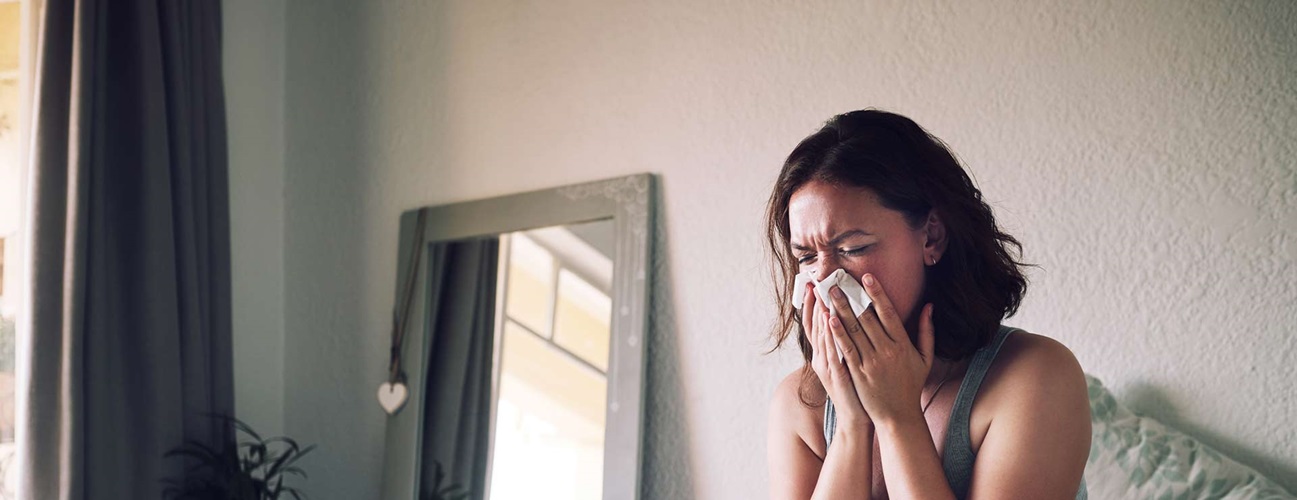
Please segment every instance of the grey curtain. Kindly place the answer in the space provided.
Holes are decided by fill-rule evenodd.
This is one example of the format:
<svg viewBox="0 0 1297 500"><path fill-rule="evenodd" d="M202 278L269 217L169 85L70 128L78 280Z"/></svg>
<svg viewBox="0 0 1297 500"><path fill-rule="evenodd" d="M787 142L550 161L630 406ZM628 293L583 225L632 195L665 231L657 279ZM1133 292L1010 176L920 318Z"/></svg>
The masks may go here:
<svg viewBox="0 0 1297 500"><path fill-rule="evenodd" d="M469 490L472 498L483 498L489 442L489 420L499 238L433 243L428 256L430 282L428 312L426 329L430 345L427 373L423 441L421 447L422 466L419 498L428 497L435 483L437 463L445 475L441 485L456 484Z"/></svg>
<svg viewBox="0 0 1297 500"><path fill-rule="evenodd" d="M31 342L21 355L29 359L26 415L18 420L25 437L18 456L25 467L21 482L26 499L160 499L163 478L182 475L182 462L162 455L188 438L213 445L228 442L228 427L201 414L233 411L227 166L218 0L47 0L40 30L33 151Z"/></svg>

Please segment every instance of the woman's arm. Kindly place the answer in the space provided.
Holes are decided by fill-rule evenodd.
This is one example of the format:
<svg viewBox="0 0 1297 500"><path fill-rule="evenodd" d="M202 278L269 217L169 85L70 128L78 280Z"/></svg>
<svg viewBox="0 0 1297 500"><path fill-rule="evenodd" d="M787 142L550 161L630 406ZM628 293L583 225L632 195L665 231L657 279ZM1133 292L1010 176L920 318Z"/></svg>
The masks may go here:
<svg viewBox="0 0 1297 500"><path fill-rule="evenodd" d="M853 432L850 426L840 424L835 431L834 440L823 460L814 452L802 433L819 431L818 422L809 422L798 396L799 374L795 372L784 380L776 390L770 407L768 437L768 459L770 483L770 496L771 500L810 499L868 498L872 479L873 425L866 426L865 432Z"/></svg>
<svg viewBox="0 0 1297 500"><path fill-rule="evenodd" d="M799 373L795 372L788 376L778 386L771 400L768 423L767 447L771 500L809 499L813 493L822 462L798 431L799 426L814 428L813 424L801 422L805 417L798 395Z"/></svg>
<svg viewBox="0 0 1297 500"><path fill-rule="evenodd" d="M834 434L833 445L829 447L812 498L813 500L848 499L852 498L867 499L871 496L873 462L872 461L874 432L872 424L868 424L862 431L851 431L846 427L839 427Z"/></svg>
<svg viewBox="0 0 1297 500"><path fill-rule="evenodd" d="M934 333L931 318L932 305L925 306L921 313L919 346L912 344L892 306L879 284L871 280L862 280L875 303L858 318L848 317L846 325L840 317L830 318L830 332L843 348L846 364L861 402L878 434L884 477L889 497L900 498L953 499L954 494L947 482L925 419L918 403L923 383L931 368L934 346ZM830 291L839 310L850 311L845 296L835 287ZM913 400L914 404L897 404L904 400Z"/></svg>
<svg viewBox="0 0 1297 500"><path fill-rule="evenodd" d="M839 350L855 351L854 341L844 335L834 339L829 324L831 314L826 304L819 302L809 283L803 309L802 326L812 347L812 356L809 364L825 391L836 403L838 422L834 436L837 446L828 447L823 462L810 450L798 429L813 435L819 427L802 409L799 395L800 373L791 374L781 384L773 401L768 440L772 498L869 499L872 479L873 425L860 400L847 365L835 355Z"/></svg>
<svg viewBox="0 0 1297 500"><path fill-rule="evenodd" d="M999 378L990 391L979 396L979 405L984 397L995 409L990 425L977 452L968 498L1013 498L1070 499L1075 497L1090 449L1091 429L1088 394L1082 369L1070 350L1053 339L1033 334L1017 334L1007 340L996 361L1002 373L994 366L986 376Z"/></svg>
<svg viewBox="0 0 1297 500"><path fill-rule="evenodd" d="M920 412L917 417L913 417L878 423L880 450L889 497L921 499L951 499L955 498L946 478L930 432L926 422ZM1009 498L1035 498L1031 497L1004 497Z"/></svg>

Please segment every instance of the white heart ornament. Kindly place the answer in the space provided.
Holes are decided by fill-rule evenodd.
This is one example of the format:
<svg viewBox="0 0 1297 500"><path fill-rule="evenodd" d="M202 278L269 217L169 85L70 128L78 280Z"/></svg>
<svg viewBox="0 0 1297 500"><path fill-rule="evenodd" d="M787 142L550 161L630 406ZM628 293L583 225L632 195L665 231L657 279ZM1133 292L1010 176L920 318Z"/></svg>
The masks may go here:
<svg viewBox="0 0 1297 500"><path fill-rule="evenodd" d="M404 383L400 382L393 384L389 382L385 382L380 385L377 396L381 406L390 415L395 415L403 406L408 398L408 393L407 388Z"/></svg>

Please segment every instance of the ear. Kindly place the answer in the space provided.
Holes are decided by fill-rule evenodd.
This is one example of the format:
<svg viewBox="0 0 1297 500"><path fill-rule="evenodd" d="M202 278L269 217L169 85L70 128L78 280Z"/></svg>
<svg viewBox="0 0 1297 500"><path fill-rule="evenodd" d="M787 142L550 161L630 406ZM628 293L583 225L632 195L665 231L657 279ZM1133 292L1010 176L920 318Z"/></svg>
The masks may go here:
<svg viewBox="0 0 1297 500"><path fill-rule="evenodd" d="M934 207L930 211L921 230L924 238L924 251L925 255L933 255L939 260L946 249L948 241L946 227L940 215Z"/></svg>

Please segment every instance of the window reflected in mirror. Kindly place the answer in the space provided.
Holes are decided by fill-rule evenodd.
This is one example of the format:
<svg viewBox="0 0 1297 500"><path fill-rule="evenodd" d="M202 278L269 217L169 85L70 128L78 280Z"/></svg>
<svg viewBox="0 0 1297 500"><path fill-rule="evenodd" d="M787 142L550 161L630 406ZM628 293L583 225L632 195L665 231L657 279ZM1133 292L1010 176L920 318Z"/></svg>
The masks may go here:
<svg viewBox="0 0 1297 500"><path fill-rule="evenodd" d="M603 462L608 364L611 332L612 220L593 222L511 233L502 236L500 261L503 278L498 291L498 355L497 388L488 493L491 499L532 499L540 492L551 498L602 499Z"/></svg>
<svg viewBox="0 0 1297 500"><path fill-rule="evenodd" d="M20 257L21 249L25 246L23 226L28 168L24 162L22 153L28 131L27 108L31 104L23 93L29 81L35 3L30 0L0 0L0 499L17 498L16 488L20 473L17 458L16 424L17 382L17 329L19 310L27 292L21 279L27 265Z"/></svg>
<svg viewBox="0 0 1297 500"><path fill-rule="evenodd" d="M550 337L551 297L553 295L555 264L551 253L520 233L507 237L509 241L502 251L508 252L507 260L502 258L499 262L507 262L506 315L509 321L522 325L532 332L546 338Z"/></svg>
<svg viewBox="0 0 1297 500"><path fill-rule="evenodd" d="M556 311L555 316L555 342L594 367L601 373L606 372L607 366L610 330L611 300L606 291L600 290L573 273L563 269L559 275Z"/></svg>

